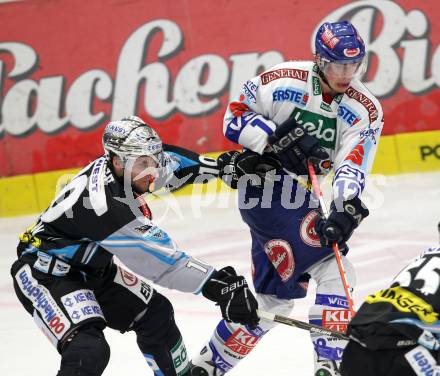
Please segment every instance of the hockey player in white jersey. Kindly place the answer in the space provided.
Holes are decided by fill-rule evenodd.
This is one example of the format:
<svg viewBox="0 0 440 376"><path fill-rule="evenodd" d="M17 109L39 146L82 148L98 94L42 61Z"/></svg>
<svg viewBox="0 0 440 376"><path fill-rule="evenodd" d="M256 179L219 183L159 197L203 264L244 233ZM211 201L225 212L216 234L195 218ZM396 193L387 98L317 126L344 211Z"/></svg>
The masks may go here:
<svg viewBox="0 0 440 376"><path fill-rule="evenodd" d="M82 170L64 188L33 226L20 237L17 259L11 269L16 294L25 308L33 317L37 324L56 347L61 356L61 365L57 376L100 376L109 361L110 350L102 332L105 326L124 332L133 330L136 334L138 346L156 376L177 376L190 375L191 371L184 343L174 320L173 308L167 298L159 293L146 281L113 262L114 255L138 275L165 287L189 293L199 293L218 304L225 319L254 326L259 322L256 313L257 304L243 277L237 275L231 266L216 271L212 266L185 254L167 234L153 223L152 215L142 195L163 187L174 190L208 172L213 176L217 175L216 161L178 147L163 145L157 133L139 118L132 116L107 124L103 136L105 155L92 162Z"/></svg>
<svg viewBox="0 0 440 376"><path fill-rule="evenodd" d="M331 246L335 241L345 253L348 249L346 243L356 228L369 213L360 198L373 162L383 124L383 115L380 103L359 80L365 70L366 59L364 42L352 24L346 21L322 24L316 35L314 61L291 61L282 63L245 82L238 97L229 104L224 120L224 133L226 137L244 148L244 152L232 151L219 156L220 173L225 181L234 188L238 187L240 213L245 223L249 226L252 239L252 263L253 281L261 309L288 316L293 307L294 300L306 296L308 278L313 278L317 284L316 300L309 313L309 322L333 329L344 331L350 318L349 307ZM200 375L220 375L226 373L248 354L266 332L273 327L273 323L263 322L255 329L220 321L211 339L194 361L200 370ZM318 174L322 175L334 170L332 205L328 220L320 216L317 203L309 191L298 184L298 176L307 175L307 159L313 163ZM311 335L314 349L315 375L338 375L341 358L346 342L315 333ZM354 287L355 277L352 265L343 257L349 285Z"/></svg>

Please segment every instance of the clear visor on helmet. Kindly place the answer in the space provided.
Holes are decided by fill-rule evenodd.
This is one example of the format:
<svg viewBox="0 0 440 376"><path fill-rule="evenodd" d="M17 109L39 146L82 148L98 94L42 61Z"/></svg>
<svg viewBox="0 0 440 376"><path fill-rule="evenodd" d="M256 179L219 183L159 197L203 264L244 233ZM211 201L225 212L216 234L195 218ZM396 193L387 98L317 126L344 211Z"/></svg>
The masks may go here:
<svg viewBox="0 0 440 376"><path fill-rule="evenodd" d="M361 78L366 71L367 66L365 57L358 61L351 62L343 61L330 61L322 58L318 58L318 65L320 69L326 77L343 78Z"/></svg>
<svg viewBox="0 0 440 376"><path fill-rule="evenodd" d="M129 172L129 175L134 183L138 182L137 185L145 187L147 192L153 192L156 188L156 181L161 181L161 177L165 174L165 168L164 153L160 152L152 155L145 155L139 156L133 155L125 156L124 167L125 165L125 173Z"/></svg>

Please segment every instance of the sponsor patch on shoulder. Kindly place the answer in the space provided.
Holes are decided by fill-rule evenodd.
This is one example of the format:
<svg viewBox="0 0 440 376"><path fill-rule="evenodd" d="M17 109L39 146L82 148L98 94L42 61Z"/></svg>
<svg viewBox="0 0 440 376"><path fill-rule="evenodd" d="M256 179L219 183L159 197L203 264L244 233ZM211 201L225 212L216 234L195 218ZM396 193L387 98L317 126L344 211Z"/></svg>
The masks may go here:
<svg viewBox="0 0 440 376"><path fill-rule="evenodd" d="M305 70L296 69L292 68L281 68L283 69L278 69L267 72L261 75L261 81L263 85L265 85L275 80L283 78L290 78L299 80L307 82L309 72Z"/></svg>

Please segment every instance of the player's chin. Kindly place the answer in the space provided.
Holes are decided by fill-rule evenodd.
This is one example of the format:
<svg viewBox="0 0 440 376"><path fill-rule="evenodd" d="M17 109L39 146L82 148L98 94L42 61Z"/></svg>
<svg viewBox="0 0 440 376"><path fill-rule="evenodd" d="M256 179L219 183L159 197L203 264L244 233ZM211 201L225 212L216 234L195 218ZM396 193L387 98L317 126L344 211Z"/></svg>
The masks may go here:
<svg viewBox="0 0 440 376"><path fill-rule="evenodd" d="M150 190L150 184L149 180L145 179L140 179L135 181L134 181L132 185L137 193L139 194L143 194L149 192Z"/></svg>
<svg viewBox="0 0 440 376"><path fill-rule="evenodd" d="M337 82L334 88L338 93L343 93L349 88L350 84L350 82L339 82L338 84Z"/></svg>

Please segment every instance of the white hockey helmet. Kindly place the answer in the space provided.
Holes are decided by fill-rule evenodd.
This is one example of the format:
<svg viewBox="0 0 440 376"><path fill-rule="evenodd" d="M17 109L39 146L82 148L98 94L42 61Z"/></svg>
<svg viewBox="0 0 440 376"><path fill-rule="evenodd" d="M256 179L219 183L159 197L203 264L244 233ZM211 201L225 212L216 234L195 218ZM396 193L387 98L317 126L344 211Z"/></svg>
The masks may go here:
<svg viewBox="0 0 440 376"><path fill-rule="evenodd" d="M102 138L102 142L106 157L110 160L113 154L117 155L124 162L129 158L144 156L154 156L158 159L158 163L161 164L163 157L163 151L162 142L158 134L147 124L140 118L136 116L129 116L120 120L111 122L106 125Z"/></svg>

